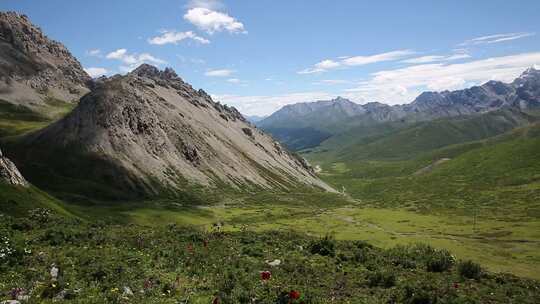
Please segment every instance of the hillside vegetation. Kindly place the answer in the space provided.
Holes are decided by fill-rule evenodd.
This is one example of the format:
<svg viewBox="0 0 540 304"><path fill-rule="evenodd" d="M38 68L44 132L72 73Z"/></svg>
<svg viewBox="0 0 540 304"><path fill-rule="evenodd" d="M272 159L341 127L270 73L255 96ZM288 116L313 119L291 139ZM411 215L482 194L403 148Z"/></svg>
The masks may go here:
<svg viewBox="0 0 540 304"><path fill-rule="evenodd" d="M457 260L447 250L438 250L426 245L400 246L384 250L361 241L335 241L332 237L312 238L294 233L276 232L262 234L247 230L236 232L221 232L219 225L210 230L196 230L172 224L158 227L147 227L98 223L88 224L75 219L59 217L42 209L36 209L21 219L3 215L0 224L2 235L0 266L0 292L4 297L46 303L59 301L93 303L301 303L487 303L538 303L540 299L540 286L537 281L517 278L511 275L490 273L474 262Z"/></svg>

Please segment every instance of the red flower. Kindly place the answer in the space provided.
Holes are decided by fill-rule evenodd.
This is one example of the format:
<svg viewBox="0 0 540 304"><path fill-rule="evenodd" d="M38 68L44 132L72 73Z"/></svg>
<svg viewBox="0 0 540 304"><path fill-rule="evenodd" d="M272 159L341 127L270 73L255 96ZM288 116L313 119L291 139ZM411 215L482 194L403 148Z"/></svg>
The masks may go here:
<svg viewBox="0 0 540 304"><path fill-rule="evenodd" d="M270 279L271 277L271 272L269 271L263 271L259 274L261 274L261 279L265 281Z"/></svg>
<svg viewBox="0 0 540 304"><path fill-rule="evenodd" d="M459 284L458 283L454 283L453 286L456 290L457 289L459 288Z"/></svg>
<svg viewBox="0 0 540 304"><path fill-rule="evenodd" d="M220 302L219 298L217 297L216 296L212 302L212 304L219 304Z"/></svg>
<svg viewBox="0 0 540 304"><path fill-rule="evenodd" d="M289 292L289 298L295 300L299 299L300 297L301 296L299 291L293 290Z"/></svg>
<svg viewBox="0 0 540 304"><path fill-rule="evenodd" d="M151 279L146 279L143 284L144 289L148 289L152 288L152 284L153 286Z"/></svg>

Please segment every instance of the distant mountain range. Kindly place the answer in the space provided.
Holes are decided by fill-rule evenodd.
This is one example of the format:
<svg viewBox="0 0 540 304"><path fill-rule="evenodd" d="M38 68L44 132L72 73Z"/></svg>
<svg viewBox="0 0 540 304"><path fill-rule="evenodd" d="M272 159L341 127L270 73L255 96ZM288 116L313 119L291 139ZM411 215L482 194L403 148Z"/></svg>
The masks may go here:
<svg viewBox="0 0 540 304"><path fill-rule="evenodd" d="M435 92L425 92L420 95L410 104L392 106L375 102L360 105L340 97L332 100L307 103L301 103L285 106L257 124L261 128L292 149L299 150L316 146L332 136L357 127L367 127L382 123L394 122L411 123L449 117L480 114L507 108L526 112L540 110L540 71L530 68L511 83L505 83L497 81L490 81L480 86L475 86L464 90Z"/></svg>
<svg viewBox="0 0 540 304"><path fill-rule="evenodd" d="M248 115L244 115L245 119L250 122L253 123L258 123L260 121L264 120L267 116Z"/></svg>
<svg viewBox="0 0 540 304"><path fill-rule="evenodd" d="M318 178L305 160L283 148L280 144L245 120L243 116L234 108L214 102L206 92L194 89L171 69L160 70L145 63L126 75L118 75L91 80L77 60L59 43L50 40L24 16L16 13L0 13L0 119L0 134L18 135L4 142L5 152L15 162L28 182L55 193L111 199L154 196L179 193L193 193L205 188L238 191L249 191L260 189L284 191L295 188L314 188L334 191ZM59 107L70 113L44 128L51 121L43 118Z"/></svg>

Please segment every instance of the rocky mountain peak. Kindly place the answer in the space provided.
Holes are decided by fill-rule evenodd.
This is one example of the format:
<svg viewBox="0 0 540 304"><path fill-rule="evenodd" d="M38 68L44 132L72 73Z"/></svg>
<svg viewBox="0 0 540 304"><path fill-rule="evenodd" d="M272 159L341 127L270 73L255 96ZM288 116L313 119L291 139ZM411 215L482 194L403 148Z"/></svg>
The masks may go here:
<svg viewBox="0 0 540 304"><path fill-rule="evenodd" d="M61 69L65 76L75 83L81 84L85 84L91 80L90 76L83 70L81 65L77 59L73 57L66 47L62 44L56 41L50 39L42 32L40 28L32 24L26 15L21 15L15 12L0 12L0 40L8 44L28 57L46 66L53 66Z"/></svg>
<svg viewBox="0 0 540 304"><path fill-rule="evenodd" d="M540 69L538 69L534 66L532 67L530 67L523 72L520 76L521 77L525 77L536 76L540 75Z"/></svg>
<svg viewBox="0 0 540 304"><path fill-rule="evenodd" d="M136 75L140 77L144 77L156 79L167 80L181 80L173 69L168 67L164 70L160 70L156 67L149 64L144 63L129 73L132 75Z"/></svg>
<svg viewBox="0 0 540 304"><path fill-rule="evenodd" d="M340 96L337 97L331 100L334 102L337 103L348 103L352 102L348 99L344 98Z"/></svg>
<svg viewBox="0 0 540 304"><path fill-rule="evenodd" d="M0 98L9 102L30 107L43 104L47 97L69 102L77 100L86 93L91 82L91 77L86 73L77 59L73 57L64 45L47 37L40 28L32 24L27 16L12 12L0 12Z"/></svg>
<svg viewBox="0 0 540 304"><path fill-rule="evenodd" d="M97 182L109 181L115 188L130 190L137 194L148 195L160 194L161 189L182 189L186 184L212 187L228 185L232 188L245 189L256 187L275 189L303 186L331 189L316 177L307 162L290 153L271 138L246 121L236 109L213 101L205 91L195 89L180 79L172 69L160 70L150 65L142 65L130 73L104 79L88 94L83 97L77 107L63 119L38 132L27 136L22 146L29 154L20 162L26 164L44 159L54 158L58 153L76 155L70 164L63 162L52 170L67 171L64 166L77 169L84 161L92 160L91 170L85 167L67 172Z"/></svg>

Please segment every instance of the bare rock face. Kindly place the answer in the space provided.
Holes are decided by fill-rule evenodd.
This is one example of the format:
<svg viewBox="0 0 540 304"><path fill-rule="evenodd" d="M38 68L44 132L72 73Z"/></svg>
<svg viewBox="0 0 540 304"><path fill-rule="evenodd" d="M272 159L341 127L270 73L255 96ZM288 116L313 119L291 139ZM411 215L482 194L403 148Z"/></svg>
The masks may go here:
<svg viewBox="0 0 540 304"><path fill-rule="evenodd" d="M214 102L204 90L196 90L186 83L171 69L160 70L145 63L125 76L118 75L98 81L92 92L84 96L77 107L65 118L34 134L27 136L25 142L26 160L46 163L51 157L74 152L113 165L70 170L81 177L110 182L120 189L136 189L148 195L159 193L161 187L180 189L188 184L210 187L229 187L242 190L254 187L283 190L301 186L315 187L333 191L330 187L316 177L311 167L301 158L290 153L270 137L246 121L236 109ZM77 166L81 161L72 163Z"/></svg>
<svg viewBox="0 0 540 304"><path fill-rule="evenodd" d="M47 98L53 98L68 102L77 101L81 96L89 91L88 87L91 81L90 76L85 72L80 64L61 43L51 40L43 34L41 30L32 24L26 16L13 12L0 12L0 99L13 103L33 108L43 105Z"/></svg>
<svg viewBox="0 0 540 304"><path fill-rule="evenodd" d="M28 186L28 183L21 174L13 162L7 158L3 156L1 149L0 152L0 182L3 182L12 185Z"/></svg>

